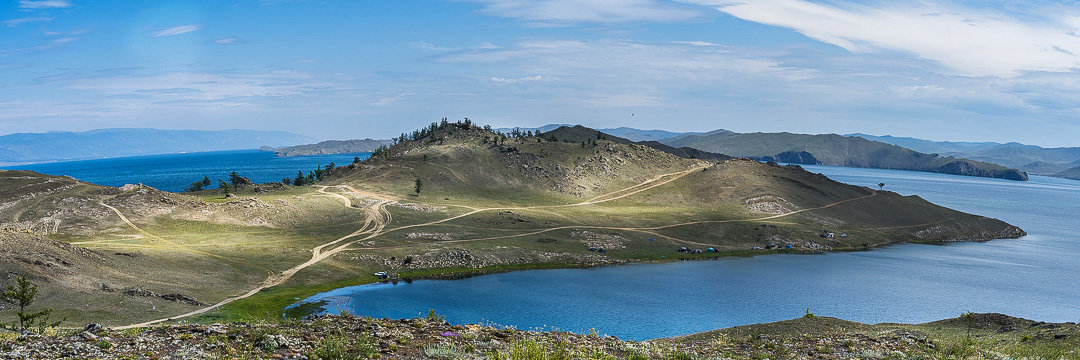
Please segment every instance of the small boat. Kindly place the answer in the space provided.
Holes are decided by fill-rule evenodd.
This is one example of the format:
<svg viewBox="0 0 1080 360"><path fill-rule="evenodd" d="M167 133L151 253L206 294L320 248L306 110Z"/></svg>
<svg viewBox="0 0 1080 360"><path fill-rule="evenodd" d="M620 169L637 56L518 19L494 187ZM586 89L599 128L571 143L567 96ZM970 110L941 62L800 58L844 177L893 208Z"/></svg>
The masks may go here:
<svg viewBox="0 0 1080 360"><path fill-rule="evenodd" d="M378 271L380 272L375 272L374 275L380 279L385 279L389 278L389 274L387 272L383 271Z"/></svg>

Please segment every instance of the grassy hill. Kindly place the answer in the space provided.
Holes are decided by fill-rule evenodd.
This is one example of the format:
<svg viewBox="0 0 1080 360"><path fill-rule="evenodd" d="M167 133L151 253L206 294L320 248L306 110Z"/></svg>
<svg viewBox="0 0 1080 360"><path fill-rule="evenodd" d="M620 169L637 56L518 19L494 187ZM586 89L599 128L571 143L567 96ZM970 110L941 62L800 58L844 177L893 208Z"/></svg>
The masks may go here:
<svg viewBox="0 0 1080 360"><path fill-rule="evenodd" d="M910 170L962 175L999 178L1013 180L1028 180L1024 172L994 164L958 158L922 153L894 145L859 138L836 135L815 135L784 133L750 133L744 134L718 133L710 135L684 135L664 140L665 144L678 147L689 147L706 151L753 158L763 160L856 167Z"/></svg>
<svg viewBox="0 0 1080 360"><path fill-rule="evenodd" d="M406 278L483 273L533 268L593 266L638 261L706 258L735 255L858 250L894 243L986 240L1022 236L1024 231L1001 221L939 207L920 198L839 183L796 166L779 166L743 159L712 161L679 156L646 145L605 138L579 142L551 141L543 135L508 136L466 123L438 123L376 151L370 159L320 172L321 181L305 186L266 184L243 187L225 197L218 189L179 195L140 186L112 188L23 171L0 171L0 224L2 241L16 248L28 247L30 237L50 240L56 249L45 251L19 250L28 261L0 263L6 273L28 273L38 281L77 281L92 296L58 288L68 296L50 297L45 303L76 321L119 325L141 320L201 317L206 321L280 316L286 304L320 291L375 281L374 271L390 271ZM51 262L50 255L81 267L77 274L62 267L35 264ZM568 127L560 133L569 141L577 134L596 137L595 130ZM63 253L72 247L91 251L77 257Z"/></svg>
<svg viewBox="0 0 1080 360"><path fill-rule="evenodd" d="M547 139L554 139L559 141L576 143L589 142L599 139L607 140L617 143L628 145L642 145L683 158L708 160L711 161L719 161L732 159L732 157L727 155L699 150L694 148L686 147L682 147L676 148L657 141L636 141L625 138L614 136L603 131L594 130L580 125L574 126L562 126L543 133L540 136ZM620 128L619 129L627 130L630 128Z"/></svg>

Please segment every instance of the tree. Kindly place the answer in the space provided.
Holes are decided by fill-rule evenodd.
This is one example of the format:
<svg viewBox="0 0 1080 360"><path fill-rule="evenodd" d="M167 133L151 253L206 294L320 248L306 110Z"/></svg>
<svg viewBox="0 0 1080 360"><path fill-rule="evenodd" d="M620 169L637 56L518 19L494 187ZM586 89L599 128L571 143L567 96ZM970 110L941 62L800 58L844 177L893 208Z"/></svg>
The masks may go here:
<svg viewBox="0 0 1080 360"><path fill-rule="evenodd" d="M201 181L197 181L192 183L187 187L186 191L191 192L201 191L202 190L209 187L212 183L208 176L204 176L204 177Z"/></svg>
<svg viewBox="0 0 1080 360"><path fill-rule="evenodd" d="M218 187L221 191L223 195L227 195L231 192L229 183L219 179L219 183Z"/></svg>
<svg viewBox="0 0 1080 360"><path fill-rule="evenodd" d="M423 187L423 183L422 179L418 178L415 180L415 184L414 189L417 196L421 193Z"/></svg>
<svg viewBox="0 0 1080 360"><path fill-rule="evenodd" d="M235 171L234 171L230 173L229 177L229 181L234 189L238 189L242 184L241 176Z"/></svg>
<svg viewBox="0 0 1080 360"><path fill-rule="evenodd" d="M21 276L16 280L16 284L7 286L0 295L0 302L8 303L18 308L16 315L19 322L8 325L4 325L5 328L25 333L28 328L32 329L36 327L39 332L43 332L46 328L58 326L62 321L51 322L50 317L53 309L44 309L34 312L30 312L26 309L32 305L37 294L38 287L34 284L25 276Z"/></svg>
<svg viewBox="0 0 1080 360"><path fill-rule="evenodd" d="M883 190L883 188L886 184L883 182L882 182L878 184L879 188L879 190Z"/></svg>
<svg viewBox="0 0 1080 360"><path fill-rule="evenodd" d="M281 180L282 184L287 185L291 185L292 183L292 179L286 177Z"/></svg>
<svg viewBox="0 0 1080 360"><path fill-rule="evenodd" d="M203 182L201 181L196 181L189 185L186 189L187 192L193 192L200 191L204 189Z"/></svg>
<svg viewBox="0 0 1080 360"><path fill-rule="evenodd" d="M300 186L306 185L305 184L305 178L302 172L298 170L298 174L297 175L293 181L293 185Z"/></svg>
<svg viewBox="0 0 1080 360"><path fill-rule="evenodd" d="M355 164L358 163L362 162L361 161L360 157L356 156L355 156L353 160L354 165Z"/></svg>

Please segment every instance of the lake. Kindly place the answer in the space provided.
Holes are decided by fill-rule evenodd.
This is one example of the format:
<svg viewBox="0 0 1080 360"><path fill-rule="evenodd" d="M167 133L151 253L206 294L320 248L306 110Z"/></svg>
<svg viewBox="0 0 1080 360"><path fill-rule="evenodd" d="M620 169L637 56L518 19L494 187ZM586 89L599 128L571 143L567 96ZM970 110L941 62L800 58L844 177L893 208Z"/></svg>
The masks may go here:
<svg viewBox="0 0 1080 360"><path fill-rule="evenodd" d="M365 285L338 289L313 296L301 302L326 301L325 313L349 312L379 318L403 318L424 316L433 309L452 323L492 323L526 329L558 329L581 333L593 330L625 339L640 340L680 335L733 326L789 319L802 316L808 307L814 314L864 322L924 322L959 316L963 312L997 312L1044 321L1080 321L1080 204L1080 181L1034 176L1027 182L904 171L816 166L805 167L846 183L875 187L882 181L886 189L907 195L918 195L937 204L972 213L998 218L1025 229L1030 235L1021 239L942 245L899 245L862 252L830 253L822 255L777 255L657 264L638 264L588 269L522 271L454 280L426 280L409 283Z"/></svg>
<svg viewBox="0 0 1080 360"><path fill-rule="evenodd" d="M217 187L217 179L228 180L230 173L234 171L256 183L276 182L285 177L294 178L299 170L306 173L320 165L324 166L332 162L338 165L348 165L356 156L366 160L370 153L280 157L271 152L252 150L224 151L141 156L10 166L3 169L29 170L51 175L67 175L83 181L101 185L112 186L140 183L162 190L176 192L183 191L191 183L209 176L213 181L213 188Z"/></svg>

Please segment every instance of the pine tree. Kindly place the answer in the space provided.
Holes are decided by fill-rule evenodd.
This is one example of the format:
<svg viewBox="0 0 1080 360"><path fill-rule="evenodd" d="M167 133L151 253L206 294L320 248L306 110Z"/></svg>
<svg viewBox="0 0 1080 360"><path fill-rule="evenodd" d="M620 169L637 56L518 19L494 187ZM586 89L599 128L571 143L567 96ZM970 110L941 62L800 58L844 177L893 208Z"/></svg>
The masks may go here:
<svg viewBox="0 0 1080 360"><path fill-rule="evenodd" d="M227 195L231 192L229 183L219 179L219 183L218 187L221 191L223 195Z"/></svg>
<svg viewBox="0 0 1080 360"><path fill-rule="evenodd" d="M37 294L38 289L37 285L33 284L26 276L20 276L16 281L15 285L8 286L0 294L0 302L7 303L17 308L16 316L19 322L8 325L3 325L4 328L25 333L30 329L37 328L38 332L43 332L46 328L58 326L62 321L50 322L50 316L53 309L45 309L34 312L30 312L26 309L32 305Z"/></svg>
<svg viewBox="0 0 1080 360"><path fill-rule="evenodd" d="M415 181L414 189L417 196L421 193L423 187L423 183L422 179L418 178Z"/></svg>
<svg viewBox="0 0 1080 360"><path fill-rule="evenodd" d="M298 174L297 175L293 181L293 185L300 186L306 185L305 184L305 178L302 172L298 170Z"/></svg>

